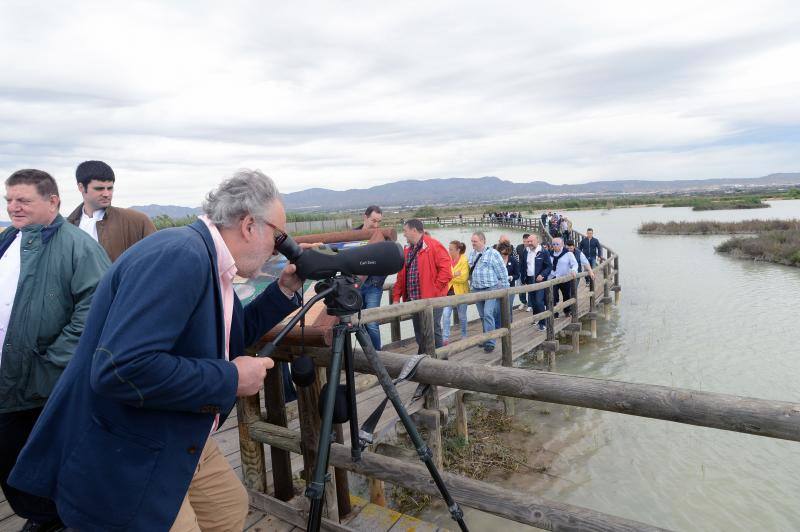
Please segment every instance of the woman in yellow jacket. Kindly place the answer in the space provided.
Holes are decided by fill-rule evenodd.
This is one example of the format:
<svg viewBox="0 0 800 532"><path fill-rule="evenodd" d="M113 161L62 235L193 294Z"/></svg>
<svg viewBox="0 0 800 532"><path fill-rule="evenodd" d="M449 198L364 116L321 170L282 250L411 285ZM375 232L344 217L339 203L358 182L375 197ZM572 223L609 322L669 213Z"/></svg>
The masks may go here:
<svg viewBox="0 0 800 532"><path fill-rule="evenodd" d="M469 267L466 254L466 244L455 240L450 242L449 247L449 252L452 263L452 279L449 286L448 295L452 295L465 294L469 292ZM443 309L442 320L443 341L445 345L448 344L451 324L451 316L453 312L453 307L446 307ZM456 308L461 327L461 338L467 338L467 304L459 304Z"/></svg>

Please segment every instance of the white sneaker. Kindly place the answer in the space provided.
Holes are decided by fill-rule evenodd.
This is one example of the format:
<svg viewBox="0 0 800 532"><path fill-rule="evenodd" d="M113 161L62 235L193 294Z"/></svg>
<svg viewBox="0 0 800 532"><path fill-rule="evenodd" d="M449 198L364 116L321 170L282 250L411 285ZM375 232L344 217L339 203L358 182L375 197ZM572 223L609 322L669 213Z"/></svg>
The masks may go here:
<svg viewBox="0 0 800 532"><path fill-rule="evenodd" d="M526 307L526 312L532 312L533 308L532 310L532 307Z"/></svg>

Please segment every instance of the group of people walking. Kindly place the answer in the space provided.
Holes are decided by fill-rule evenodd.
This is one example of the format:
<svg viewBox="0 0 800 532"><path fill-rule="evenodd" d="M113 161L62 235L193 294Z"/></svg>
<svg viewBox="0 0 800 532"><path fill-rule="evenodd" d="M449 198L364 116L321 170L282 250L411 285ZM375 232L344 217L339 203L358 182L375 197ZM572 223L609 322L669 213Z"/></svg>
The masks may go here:
<svg viewBox="0 0 800 532"><path fill-rule="evenodd" d="M425 231L422 221L413 219L405 222L402 228L408 244L405 249L405 263L397 278L393 291L393 301L408 301L474 292L483 292L522 285L529 285L586 271L594 278L593 267L602 259L603 249L590 227L577 247L573 240L557 236L548 244L540 242L537 234L524 234L522 243L514 247L508 236L502 235L496 245L489 245L483 232L475 231L470 238L471 250L467 254L467 245L457 240L451 241L447 248ZM459 318L462 339L467 336L467 304L459 304L453 307L434 308L434 333L436 346L441 347L449 342L453 314ZM501 309L498 299L492 298L476 302L484 333L497 329L501 321ZM537 314L545 311L544 290L519 294L520 303L516 308ZM554 305L573 296L571 283L556 284ZM413 321L415 335L421 353L424 347L420 325L416 316ZM480 344L486 352L494 351L497 341L492 339ZM539 330L545 330L545 319L537 323ZM509 299L510 311L514 308L513 299ZM573 310L569 308L564 311L569 316Z"/></svg>
<svg viewBox="0 0 800 532"><path fill-rule="evenodd" d="M561 237L565 241L571 238L573 227L572 221L558 212L549 211L546 213L542 213L541 218L542 228L547 231L552 238Z"/></svg>

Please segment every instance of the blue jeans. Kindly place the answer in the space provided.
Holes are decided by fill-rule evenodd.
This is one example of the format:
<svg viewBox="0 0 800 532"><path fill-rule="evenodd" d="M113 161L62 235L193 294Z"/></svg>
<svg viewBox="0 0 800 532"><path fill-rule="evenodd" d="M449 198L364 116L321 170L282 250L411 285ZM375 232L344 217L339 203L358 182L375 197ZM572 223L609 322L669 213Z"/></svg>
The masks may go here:
<svg viewBox="0 0 800 532"><path fill-rule="evenodd" d="M380 305L383 288L372 285L365 285L367 284L361 286L361 292L363 299L363 309L374 308L379 307ZM381 350L382 345L379 326L376 322L364 324L372 342L373 346L376 350Z"/></svg>
<svg viewBox="0 0 800 532"><path fill-rule="evenodd" d="M500 311L497 299L490 299L476 302L479 315L482 321L483 329L484 333L495 330L499 319ZM496 286L488 288L480 289L473 289L472 292L479 292L493 290L499 288ZM485 341L484 345L494 347L496 343L495 339Z"/></svg>
<svg viewBox="0 0 800 532"><path fill-rule="evenodd" d="M545 310L545 290L539 290L534 292L530 292L528 295L529 300L531 300L532 304L531 306L534 314L540 313ZM545 324L545 320L539 320L538 324Z"/></svg>
<svg viewBox="0 0 800 532"><path fill-rule="evenodd" d="M444 307L442 317L443 340L447 341L450 335L451 319L454 307ZM467 337L467 304L460 304L456 307L457 314L460 322L461 332L461 338L463 339Z"/></svg>

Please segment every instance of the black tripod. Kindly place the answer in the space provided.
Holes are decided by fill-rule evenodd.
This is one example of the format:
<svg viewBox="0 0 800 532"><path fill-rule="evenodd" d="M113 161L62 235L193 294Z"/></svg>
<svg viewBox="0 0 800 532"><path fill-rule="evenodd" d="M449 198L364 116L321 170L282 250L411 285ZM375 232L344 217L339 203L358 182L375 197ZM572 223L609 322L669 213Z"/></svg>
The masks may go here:
<svg viewBox="0 0 800 532"><path fill-rule="evenodd" d="M463 531L469 530L463 520L463 511L451 496L433 460L431 451L420 435L405 407L390 376L375 350L363 324L353 325L352 316L361 310L362 298L355 276L337 276L320 282L315 286L316 294L263 351L264 356L268 356L287 333L317 301L324 298L328 314L340 317L340 321L333 329L333 340L329 382L322 398L321 425L317 456L312 479L305 492L311 503L307 531L317 532L320 528L324 497L325 482L329 480L327 472L331 444L334 438L333 430L334 412L341 370L344 363L346 383L345 387L347 410L350 426L351 450L353 461L359 461L363 450L369 442L361 436L358 426L352 341L350 333L354 334L388 399L393 405L415 448L442 496L452 517Z"/></svg>

